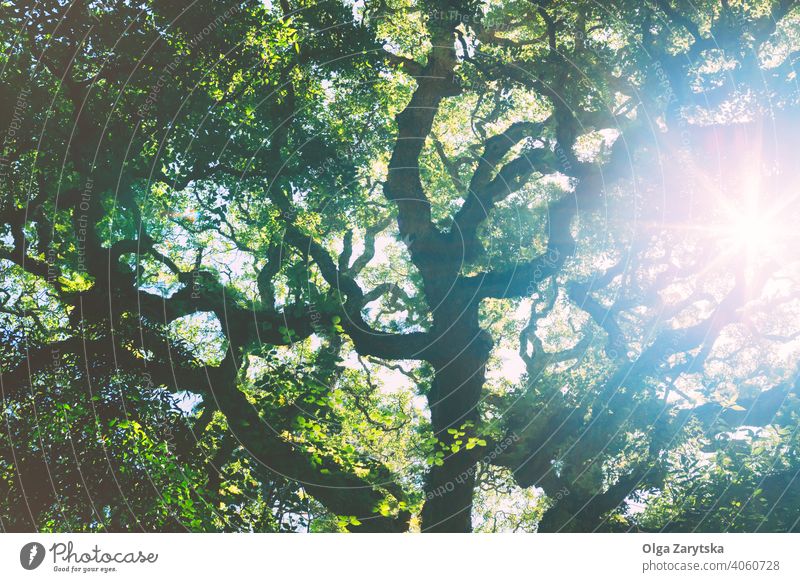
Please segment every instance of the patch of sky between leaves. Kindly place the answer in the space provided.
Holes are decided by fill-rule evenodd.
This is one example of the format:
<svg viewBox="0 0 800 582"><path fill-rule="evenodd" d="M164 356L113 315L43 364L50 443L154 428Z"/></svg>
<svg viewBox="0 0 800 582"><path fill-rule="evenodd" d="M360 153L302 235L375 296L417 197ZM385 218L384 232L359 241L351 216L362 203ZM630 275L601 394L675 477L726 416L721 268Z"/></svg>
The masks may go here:
<svg viewBox="0 0 800 582"><path fill-rule="evenodd" d="M184 414L188 416L194 413L196 409L203 401L202 397L200 395L187 391L180 391L173 394L173 401L176 407Z"/></svg>
<svg viewBox="0 0 800 582"><path fill-rule="evenodd" d="M200 361L208 365L215 365L224 358L226 350L225 342L220 322L214 314L209 312L198 312L174 320L169 327L170 335L186 344Z"/></svg>

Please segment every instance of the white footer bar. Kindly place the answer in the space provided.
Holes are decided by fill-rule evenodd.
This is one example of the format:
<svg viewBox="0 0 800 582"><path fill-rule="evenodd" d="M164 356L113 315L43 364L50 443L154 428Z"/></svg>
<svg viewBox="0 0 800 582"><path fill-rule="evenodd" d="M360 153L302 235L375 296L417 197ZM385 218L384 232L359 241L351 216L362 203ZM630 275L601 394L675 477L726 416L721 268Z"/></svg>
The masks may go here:
<svg viewBox="0 0 800 582"><path fill-rule="evenodd" d="M348 581L391 579L428 580L438 576L457 581L501 579L505 576L515 580L633 580L752 580L759 581L800 580L798 537L782 534L501 534L482 535L186 534L1 534L0 539L0 571L4 580L92 579L121 581L146 579L173 580L191 575L201 581L222 577L227 580L303 580Z"/></svg>

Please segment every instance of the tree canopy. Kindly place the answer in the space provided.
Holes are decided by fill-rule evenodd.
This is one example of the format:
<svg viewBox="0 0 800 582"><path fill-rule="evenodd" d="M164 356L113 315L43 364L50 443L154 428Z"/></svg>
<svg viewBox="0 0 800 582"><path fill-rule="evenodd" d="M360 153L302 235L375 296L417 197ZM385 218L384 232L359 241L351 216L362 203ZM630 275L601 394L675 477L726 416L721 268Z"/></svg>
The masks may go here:
<svg viewBox="0 0 800 582"><path fill-rule="evenodd" d="M797 253L800 12L793 0L452 0L107 2L14 0L1 4L0 289L0 531L794 531L800 529L800 257Z"/></svg>

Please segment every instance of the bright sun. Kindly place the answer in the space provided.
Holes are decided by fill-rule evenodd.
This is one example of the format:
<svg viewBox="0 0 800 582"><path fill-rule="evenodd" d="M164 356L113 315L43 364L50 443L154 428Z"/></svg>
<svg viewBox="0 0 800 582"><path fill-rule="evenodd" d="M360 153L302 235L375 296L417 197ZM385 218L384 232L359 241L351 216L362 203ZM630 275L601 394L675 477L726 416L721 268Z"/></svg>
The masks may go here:
<svg viewBox="0 0 800 582"><path fill-rule="evenodd" d="M778 226L767 215L753 208L751 212L738 211L730 217L728 223L722 230L734 252L744 252L757 254L767 252L777 243L778 233Z"/></svg>
<svg viewBox="0 0 800 582"><path fill-rule="evenodd" d="M749 188L735 206L727 202L722 204L724 214L720 225L715 229L718 241L723 247L723 253L743 268L747 275L751 276L768 264L783 257L788 252L787 243L796 231L789 218L795 198L783 195L777 199L769 199L757 188Z"/></svg>

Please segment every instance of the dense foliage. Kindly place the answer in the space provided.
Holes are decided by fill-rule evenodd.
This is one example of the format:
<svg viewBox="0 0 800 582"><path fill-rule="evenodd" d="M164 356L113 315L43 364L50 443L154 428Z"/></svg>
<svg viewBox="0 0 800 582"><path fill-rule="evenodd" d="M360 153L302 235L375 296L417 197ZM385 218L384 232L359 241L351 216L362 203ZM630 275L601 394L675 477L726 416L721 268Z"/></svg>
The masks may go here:
<svg viewBox="0 0 800 582"><path fill-rule="evenodd" d="M800 258L796 253L799 104L795 64L800 56L800 12L790 0L562 0L388 0L129 2L11 0L0 5L0 132L4 132L0 162L0 395L0 530L9 531L788 531L800 529L800 369Z"/></svg>

